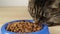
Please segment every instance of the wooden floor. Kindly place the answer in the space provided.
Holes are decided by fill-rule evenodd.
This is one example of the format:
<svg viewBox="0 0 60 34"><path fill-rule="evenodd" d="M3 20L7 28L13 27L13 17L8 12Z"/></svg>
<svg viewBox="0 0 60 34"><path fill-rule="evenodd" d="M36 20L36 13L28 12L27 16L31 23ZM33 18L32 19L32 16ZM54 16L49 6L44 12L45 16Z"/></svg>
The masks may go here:
<svg viewBox="0 0 60 34"><path fill-rule="evenodd" d="M19 7L0 7L0 24L3 24L4 23L11 20L16 20L23 19L21 20L26 19L32 19L30 15L29 14L28 9L27 11L27 7L23 7L25 6L21 7L23 6ZM3 23L1 23L1 22L2 22Z"/></svg>

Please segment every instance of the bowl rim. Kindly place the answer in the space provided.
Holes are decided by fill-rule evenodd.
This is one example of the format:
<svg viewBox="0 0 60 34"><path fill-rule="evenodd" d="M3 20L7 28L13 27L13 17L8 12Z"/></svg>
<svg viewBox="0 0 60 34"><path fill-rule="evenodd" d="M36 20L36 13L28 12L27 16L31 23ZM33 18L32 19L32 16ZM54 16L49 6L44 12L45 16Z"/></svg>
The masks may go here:
<svg viewBox="0 0 60 34"><path fill-rule="evenodd" d="M7 31L6 28L9 23L17 22L18 21L18 22L22 20L11 20L13 21L7 22L4 24L3 25L1 28L1 32L11 33L15 33L16 32ZM35 32L39 32L40 31L40 32L47 28L48 26L45 24L43 24L43 28L41 30ZM26 21L33 22L35 20L24 20ZM33 32L23 32L26 33L35 33ZM23 33L22 31L21 33ZM17 33L18 33L18 32L17 31Z"/></svg>

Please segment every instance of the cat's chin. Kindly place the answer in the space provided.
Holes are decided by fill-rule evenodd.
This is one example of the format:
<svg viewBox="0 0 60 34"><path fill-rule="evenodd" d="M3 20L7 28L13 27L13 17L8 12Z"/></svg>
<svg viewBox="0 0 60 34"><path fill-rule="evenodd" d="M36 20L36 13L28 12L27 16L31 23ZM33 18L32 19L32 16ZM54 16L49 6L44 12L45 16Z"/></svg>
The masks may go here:
<svg viewBox="0 0 60 34"><path fill-rule="evenodd" d="M56 23L50 22L46 24L50 27L55 26L59 26L60 24L60 23Z"/></svg>

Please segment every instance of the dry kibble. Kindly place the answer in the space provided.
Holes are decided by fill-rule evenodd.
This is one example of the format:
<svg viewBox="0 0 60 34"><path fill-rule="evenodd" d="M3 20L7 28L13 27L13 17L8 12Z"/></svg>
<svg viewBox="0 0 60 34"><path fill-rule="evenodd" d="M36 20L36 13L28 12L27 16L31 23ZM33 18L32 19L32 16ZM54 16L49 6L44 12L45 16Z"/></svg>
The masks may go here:
<svg viewBox="0 0 60 34"><path fill-rule="evenodd" d="M19 32L22 32L20 29Z"/></svg>
<svg viewBox="0 0 60 34"><path fill-rule="evenodd" d="M9 30L9 27L10 29L11 24L9 24L6 29Z"/></svg>
<svg viewBox="0 0 60 34"><path fill-rule="evenodd" d="M40 30L42 28L38 26L37 29L38 30Z"/></svg>
<svg viewBox="0 0 60 34"><path fill-rule="evenodd" d="M12 32L35 32L42 29L42 27L35 23L28 22L22 21L20 22L16 22L8 24L7 28L5 29Z"/></svg>
<svg viewBox="0 0 60 34"><path fill-rule="evenodd" d="M16 32L16 30L13 31Z"/></svg>
<svg viewBox="0 0 60 34"><path fill-rule="evenodd" d="M25 32L23 29L21 32Z"/></svg>
<svg viewBox="0 0 60 34"><path fill-rule="evenodd" d="M35 28L33 29L34 33L37 29Z"/></svg>

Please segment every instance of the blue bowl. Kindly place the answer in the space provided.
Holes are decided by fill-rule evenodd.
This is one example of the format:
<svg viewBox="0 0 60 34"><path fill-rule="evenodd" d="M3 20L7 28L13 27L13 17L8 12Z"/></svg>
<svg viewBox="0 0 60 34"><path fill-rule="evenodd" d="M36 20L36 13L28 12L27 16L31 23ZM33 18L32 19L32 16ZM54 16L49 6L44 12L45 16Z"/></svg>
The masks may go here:
<svg viewBox="0 0 60 34"><path fill-rule="evenodd" d="M41 25L43 26L43 29L40 30L35 32L31 32L25 33L27 32L24 33L20 32L22 33L18 33L7 31L6 28L9 23L18 22L22 21L20 20L13 20L15 21L8 22L2 26L1 30L2 34L50 34L48 28L49 27L45 24ZM33 22L33 20L25 20L25 22Z"/></svg>

